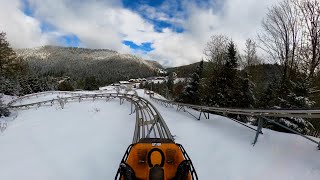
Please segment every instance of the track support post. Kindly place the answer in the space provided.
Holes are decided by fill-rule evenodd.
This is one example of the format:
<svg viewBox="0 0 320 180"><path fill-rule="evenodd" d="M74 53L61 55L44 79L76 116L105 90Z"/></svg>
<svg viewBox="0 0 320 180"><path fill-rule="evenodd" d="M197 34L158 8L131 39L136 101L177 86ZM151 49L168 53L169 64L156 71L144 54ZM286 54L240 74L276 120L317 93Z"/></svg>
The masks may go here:
<svg viewBox="0 0 320 180"><path fill-rule="evenodd" d="M263 122L263 118L259 116L258 119L258 126L256 131L256 135L253 144L252 142L253 146L256 144L256 143L258 139L259 134L262 133Z"/></svg>
<svg viewBox="0 0 320 180"><path fill-rule="evenodd" d="M200 114L198 118L196 119L199 120L201 119L202 112L203 114L202 108L200 111Z"/></svg>
<svg viewBox="0 0 320 180"><path fill-rule="evenodd" d="M136 109L134 108L133 110L133 103L131 101L131 111L130 115L134 113L135 113Z"/></svg>

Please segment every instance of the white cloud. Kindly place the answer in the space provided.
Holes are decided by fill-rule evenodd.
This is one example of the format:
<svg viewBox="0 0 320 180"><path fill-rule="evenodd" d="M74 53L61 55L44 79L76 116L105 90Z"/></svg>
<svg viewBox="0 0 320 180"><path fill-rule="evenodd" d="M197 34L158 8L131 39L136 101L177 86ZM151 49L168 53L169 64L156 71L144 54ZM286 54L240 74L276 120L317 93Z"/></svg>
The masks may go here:
<svg viewBox="0 0 320 180"><path fill-rule="evenodd" d="M153 24L145 19L137 12L123 8L121 2L116 0L104 1L106 0L84 1L62 0L29 0L31 5L34 10L35 17L26 16L20 9L21 5L18 0L0 0L5 1L0 7L0 28L8 33L8 37L13 47L32 47L47 44L55 43L57 37L66 34L75 34L80 40L83 46L91 48L107 48L126 53L130 52L129 48L121 43L124 40L129 40L139 45L144 42L153 42L152 47L155 49L146 55L137 50L136 53L146 58L156 60L167 66L188 64L194 62L199 61L203 55L202 53L206 43L210 36L216 34L225 34L235 41L240 49L244 46L245 39L255 37L261 21L267 11L267 7L273 3L268 0L226 0L224 1L210 0L207 6L203 4L200 5L186 0L182 1L177 1L167 0L158 8L143 5L138 10L150 19L166 21L184 27L184 32L180 34L169 29L163 29L163 32L155 32ZM57 28L53 33L41 32L40 24L43 20ZM183 12L177 8L182 5Z"/></svg>
<svg viewBox="0 0 320 180"><path fill-rule="evenodd" d="M0 31L3 31L7 33L7 37L12 47L17 48L22 48L39 46L53 42L55 35L54 33L45 34L41 32L40 26L40 22L36 19L25 15L21 10L22 6L21 2L17 0L1 0L0 13Z"/></svg>
<svg viewBox="0 0 320 180"><path fill-rule="evenodd" d="M155 50L149 53L149 58L153 58L157 59L165 65L182 65L192 63L198 61L202 58L205 46L211 35L218 34L225 34L235 41L240 51L244 48L246 38L255 38L261 23L261 21L267 11L267 7L273 4L275 2L264 0L260 1L252 0L228 0L221 3L213 1L209 2L212 6L202 6L200 7L193 3L183 3L188 16L184 19L183 24L185 30L181 35L168 30L160 38L155 41L153 46Z"/></svg>

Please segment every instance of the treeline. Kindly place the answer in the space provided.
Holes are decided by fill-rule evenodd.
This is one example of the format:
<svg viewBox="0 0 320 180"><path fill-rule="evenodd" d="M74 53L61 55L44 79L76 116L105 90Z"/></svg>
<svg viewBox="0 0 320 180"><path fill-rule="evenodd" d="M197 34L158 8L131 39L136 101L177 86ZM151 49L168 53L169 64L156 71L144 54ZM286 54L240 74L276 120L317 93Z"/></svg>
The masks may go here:
<svg viewBox="0 0 320 180"><path fill-rule="evenodd" d="M26 62L22 58L18 57L14 50L10 46L8 42L5 37L5 33L0 31L0 94L13 95L24 95L30 93L43 91L52 89L48 83L48 79L39 77L31 74L28 71L28 66Z"/></svg>
<svg viewBox="0 0 320 180"><path fill-rule="evenodd" d="M80 48L68 48L49 46L45 46L35 52L31 52L31 55L28 55L28 52L21 52L22 55L26 54L24 58L28 65L28 70L37 76L50 77L60 79L66 79L63 77L68 77L68 82L76 89L82 89L91 90L97 87L109 84L122 80L127 80L133 78L137 78L153 76L157 74L157 64L151 61L144 61L143 59L130 55L125 55L109 50L98 50L92 49L92 50ZM92 80L96 86L90 86L90 82L87 80ZM41 53L45 53L45 57L41 57Z"/></svg>
<svg viewBox="0 0 320 180"><path fill-rule="evenodd" d="M8 42L5 37L6 33L0 32L0 117L4 116L8 116L10 114L7 108L3 105L2 98L3 94L12 95L22 95L30 89L37 91L38 85L34 82L30 85L28 81L32 81L36 80L36 77L32 78L28 76L26 65L23 60L24 59L19 58L10 46Z"/></svg>

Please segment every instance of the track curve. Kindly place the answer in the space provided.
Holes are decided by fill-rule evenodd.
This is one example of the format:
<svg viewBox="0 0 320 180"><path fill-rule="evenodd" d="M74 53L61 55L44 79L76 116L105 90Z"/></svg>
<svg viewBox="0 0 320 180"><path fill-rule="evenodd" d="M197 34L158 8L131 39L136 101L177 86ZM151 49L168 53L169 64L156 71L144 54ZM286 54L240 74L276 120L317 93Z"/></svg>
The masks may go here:
<svg viewBox="0 0 320 180"><path fill-rule="evenodd" d="M135 94L115 93L93 93L95 94L80 93L61 91L50 91L48 92L44 92L26 95L16 99L8 103L8 107L11 109L26 109L48 105L51 106L59 102L62 107L64 106L62 104L69 102L80 102L87 99L98 100L108 100L116 98L120 99L120 106L125 100L131 103L131 114L134 113L136 114L136 120L134 134L132 143L137 143L140 139L147 138L154 138L169 139L174 141L173 137L169 129L161 115L157 109L147 100ZM28 99L32 97L36 97L50 95L54 95L52 94L65 95L68 97L60 97L47 100L39 101L28 103L22 104L23 100Z"/></svg>

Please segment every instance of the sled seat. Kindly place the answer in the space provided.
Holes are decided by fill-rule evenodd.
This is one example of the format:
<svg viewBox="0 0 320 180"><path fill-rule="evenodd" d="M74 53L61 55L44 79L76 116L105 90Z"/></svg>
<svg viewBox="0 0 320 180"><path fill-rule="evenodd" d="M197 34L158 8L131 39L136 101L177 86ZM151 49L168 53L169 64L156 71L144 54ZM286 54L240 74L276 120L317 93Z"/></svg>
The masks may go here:
<svg viewBox="0 0 320 180"><path fill-rule="evenodd" d="M143 141L133 145L127 158L126 163L132 170L136 179L140 179L144 180L148 179L161 180L165 180L178 179L177 176L187 176L182 179L191 179L190 170L188 162L184 157L179 146L172 142L151 143Z"/></svg>

